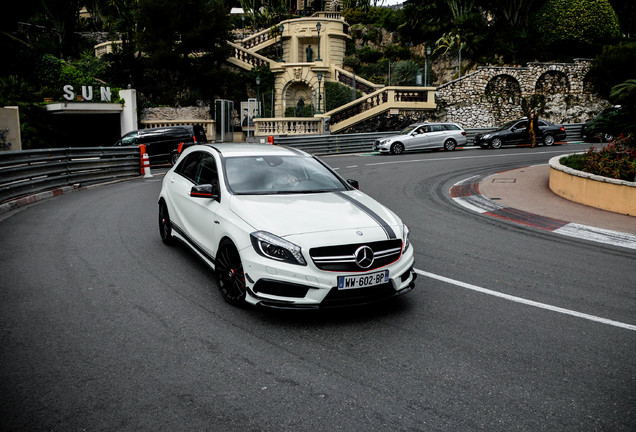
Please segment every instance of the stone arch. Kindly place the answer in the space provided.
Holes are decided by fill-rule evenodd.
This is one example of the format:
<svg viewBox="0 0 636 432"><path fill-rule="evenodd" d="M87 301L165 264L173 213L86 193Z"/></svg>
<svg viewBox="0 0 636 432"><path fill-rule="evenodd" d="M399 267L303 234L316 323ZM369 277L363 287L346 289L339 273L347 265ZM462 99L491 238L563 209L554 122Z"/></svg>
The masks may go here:
<svg viewBox="0 0 636 432"><path fill-rule="evenodd" d="M282 96L283 104L283 115L287 108L294 107L298 107L298 103L302 97L304 106L309 106L313 103L312 96L312 88L304 81L291 81L284 87Z"/></svg>
<svg viewBox="0 0 636 432"><path fill-rule="evenodd" d="M518 80L511 75L505 74L501 74L495 76L489 80L485 88L484 95L489 96L510 97L517 98L521 96L521 87Z"/></svg>
<svg viewBox="0 0 636 432"><path fill-rule="evenodd" d="M535 92L542 94L566 94L570 92L570 82L567 75L564 72L556 70L549 70L541 75L537 81L535 87Z"/></svg>
<svg viewBox="0 0 636 432"><path fill-rule="evenodd" d="M583 78L582 85L583 93L587 93L588 94L592 93L596 93L596 91L589 75L589 71L587 72Z"/></svg>

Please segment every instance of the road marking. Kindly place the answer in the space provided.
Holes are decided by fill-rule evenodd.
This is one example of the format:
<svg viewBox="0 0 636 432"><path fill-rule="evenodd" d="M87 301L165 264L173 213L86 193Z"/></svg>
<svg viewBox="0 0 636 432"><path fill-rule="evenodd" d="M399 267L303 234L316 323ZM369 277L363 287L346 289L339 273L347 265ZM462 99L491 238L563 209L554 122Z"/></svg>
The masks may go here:
<svg viewBox="0 0 636 432"><path fill-rule="evenodd" d="M506 294L477 286L452 279L443 276L417 269L414 271L419 275L431 278L467 289L518 303L576 317L629 330L636 331L636 325L628 324L600 317L579 312L538 302Z"/></svg>

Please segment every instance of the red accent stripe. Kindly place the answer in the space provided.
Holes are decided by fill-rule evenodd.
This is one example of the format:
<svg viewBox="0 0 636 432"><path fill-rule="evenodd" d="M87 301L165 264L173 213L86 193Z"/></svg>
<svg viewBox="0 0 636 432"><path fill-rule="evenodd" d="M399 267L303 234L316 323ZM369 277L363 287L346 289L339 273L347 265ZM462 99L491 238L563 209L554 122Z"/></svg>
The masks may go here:
<svg viewBox="0 0 636 432"><path fill-rule="evenodd" d="M478 183L473 183L469 184L458 185L451 187L450 192L451 198L455 198L469 196L478 195L479 193Z"/></svg>

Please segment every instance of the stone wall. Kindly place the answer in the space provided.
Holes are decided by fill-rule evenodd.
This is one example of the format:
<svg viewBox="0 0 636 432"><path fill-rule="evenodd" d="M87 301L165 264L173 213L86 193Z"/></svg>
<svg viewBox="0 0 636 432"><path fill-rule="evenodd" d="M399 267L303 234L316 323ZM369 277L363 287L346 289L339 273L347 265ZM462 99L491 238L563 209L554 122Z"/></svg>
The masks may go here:
<svg viewBox="0 0 636 432"><path fill-rule="evenodd" d="M486 66L478 67L477 71L437 88L436 97L438 108L431 119L457 122L468 128L490 127L524 116L522 101L534 105L538 111L539 116L555 123L582 123L592 118L599 112L610 105L608 101L600 98L592 92L586 78L590 65L590 60L577 59L572 63L530 63L525 67L494 67Z"/></svg>
<svg viewBox="0 0 636 432"><path fill-rule="evenodd" d="M153 108L146 108L141 110L139 118L140 121L151 121L174 120L211 120L210 107L183 107L179 108L167 107L157 107Z"/></svg>

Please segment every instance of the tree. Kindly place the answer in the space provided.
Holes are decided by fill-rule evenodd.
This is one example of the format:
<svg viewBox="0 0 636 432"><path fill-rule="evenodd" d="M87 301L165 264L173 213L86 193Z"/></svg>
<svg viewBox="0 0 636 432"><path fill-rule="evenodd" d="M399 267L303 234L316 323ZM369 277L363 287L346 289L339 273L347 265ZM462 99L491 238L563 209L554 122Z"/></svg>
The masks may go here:
<svg viewBox="0 0 636 432"><path fill-rule="evenodd" d="M610 45L604 46L601 52L593 61L589 70L587 77L590 82L599 95L605 98L609 98L612 87L622 83L629 79L634 77L634 72L633 68L636 63L636 42L622 42L615 45Z"/></svg>
<svg viewBox="0 0 636 432"><path fill-rule="evenodd" d="M536 28L542 39L543 43L558 49L568 48L578 50L584 50L596 44L614 41L620 36L620 27L615 11L607 0L547 0L537 13L535 18Z"/></svg>

